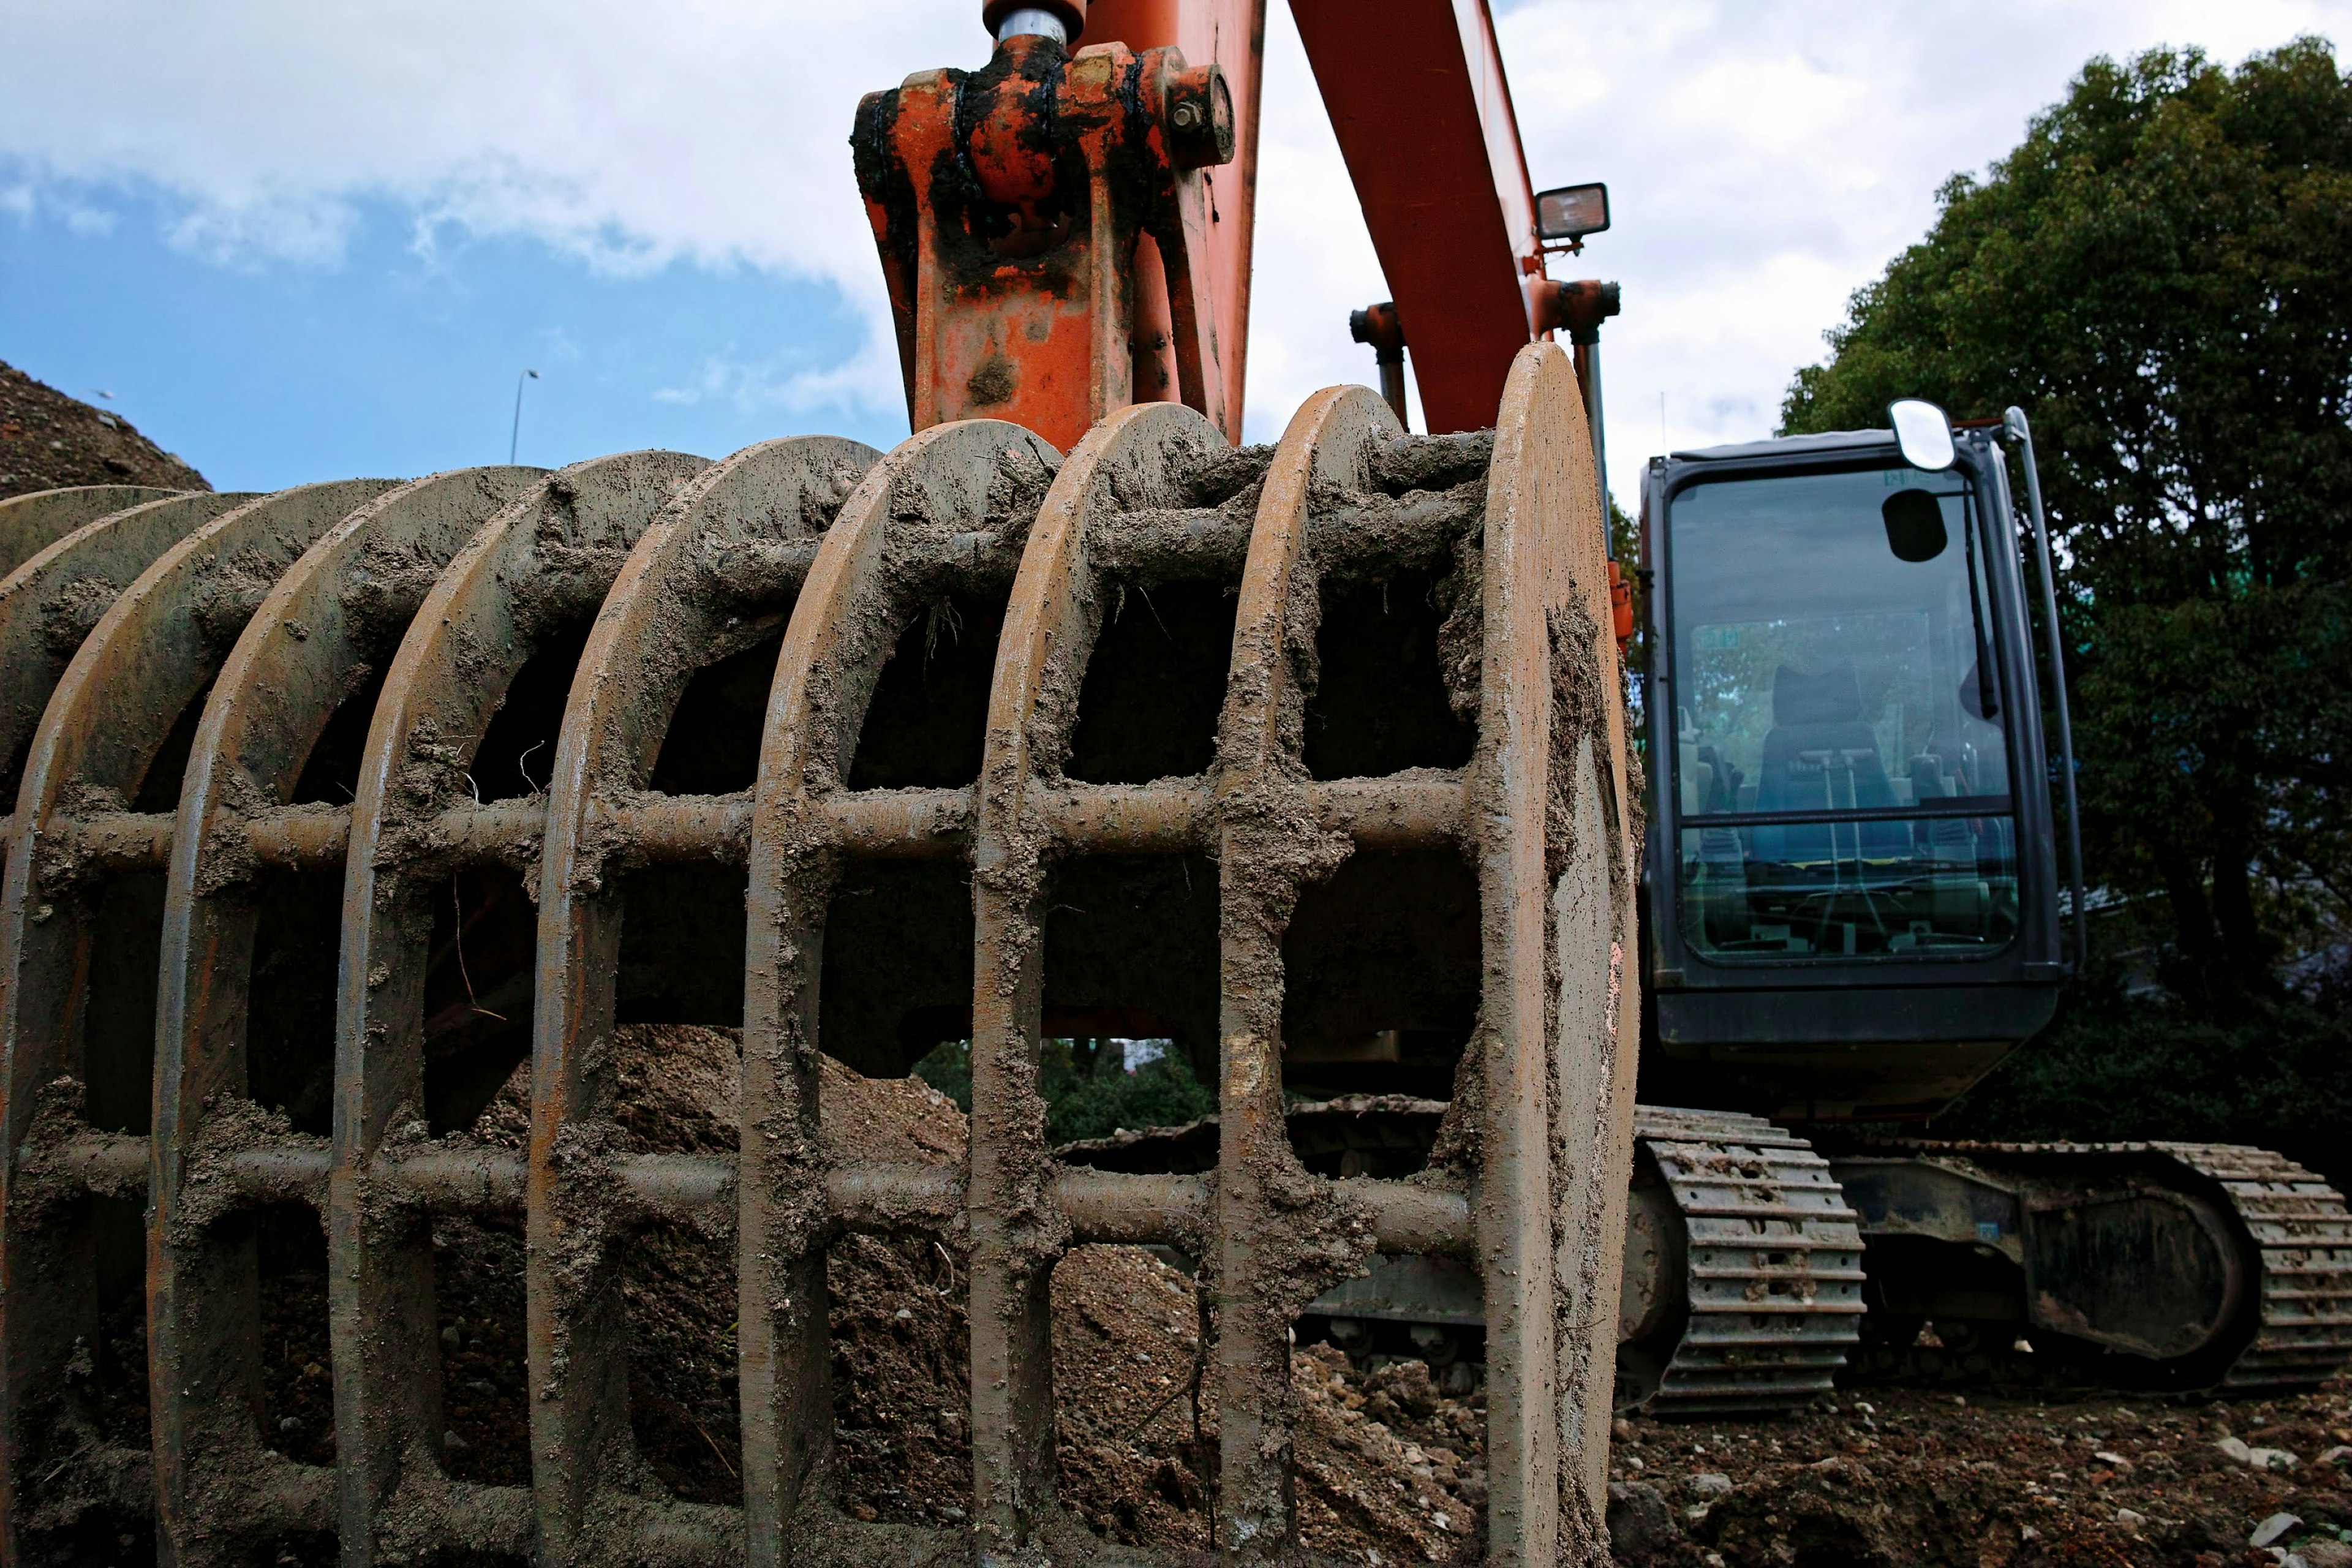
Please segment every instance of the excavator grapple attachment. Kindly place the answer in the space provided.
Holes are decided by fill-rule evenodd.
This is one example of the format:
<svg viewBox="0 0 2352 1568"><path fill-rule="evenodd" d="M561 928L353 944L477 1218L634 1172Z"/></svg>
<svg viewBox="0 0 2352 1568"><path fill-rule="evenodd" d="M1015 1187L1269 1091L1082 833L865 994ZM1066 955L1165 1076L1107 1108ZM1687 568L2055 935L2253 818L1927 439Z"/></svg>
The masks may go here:
<svg viewBox="0 0 2352 1568"><path fill-rule="evenodd" d="M55 499L0 514L32 519L0 595L0 737L17 784L0 921L0 1552L13 1564L158 1552L160 1560L733 1563L1112 1560L1113 1549L1059 1500L1051 1305L1055 1262L1079 1243L1160 1247L1192 1262L1203 1307L1213 1459L1206 1536L1228 1562L1294 1561L1292 1331L1316 1298L1387 1253L1451 1258L1476 1271L1486 1327L1487 1553L1508 1564L1604 1562L1605 1457L1633 1117L1634 812L1588 438L1567 355L1540 342L1519 355L1491 434L1413 439L1360 387L1317 394L1274 447L1234 450L1202 414L1170 402L1118 409L1064 452L1012 423L937 424L887 453L828 437L774 440L715 463L667 451L227 497ZM827 1259L856 1236L921 1239L969 1293L970 1387L941 1394L971 1437L971 1492L954 1522L876 1520L845 1507ZM740 1498L684 1497L640 1453L645 1341L631 1272L651 1238L681 1233L731 1244L738 1443L709 1442ZM1046 1146L1042 1052L1077 1019L1115 1020L1188 1056L1221 1110L1209 1170L1136 1174L1060 1162ZM1284 1118L1289 1063L1404 1030L1451 1091L1433 1153L1414 1176L1318 1173ZM818 1115L824 1072L898 1078L940 1042L969 1042L971 1144L960 1163L890 1163L842 1154ZM615 1040L663 1021L740 1027L740 1111L696 1146L646 1142ZM486 1331L437 1298L506 1258L519 1262L527 1463L491 1470L451 1413L507 1393L462 1367ZM1363 963L1436 921L1452 933L1426 963ZM331 1386L331 1431L280 1413L294 1386ZM501 1092L527 1105L527 1135L490 1135Z"/></svg>

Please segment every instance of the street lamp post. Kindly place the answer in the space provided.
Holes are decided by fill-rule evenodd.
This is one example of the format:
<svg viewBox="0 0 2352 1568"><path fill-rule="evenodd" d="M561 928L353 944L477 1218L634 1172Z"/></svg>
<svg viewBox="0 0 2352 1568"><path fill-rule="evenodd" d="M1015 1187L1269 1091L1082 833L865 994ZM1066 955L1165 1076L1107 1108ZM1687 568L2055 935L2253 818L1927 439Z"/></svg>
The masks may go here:
<svg viewBox="0 0 2352 1568"><path fill-rule="evenodd" d="M512 426L510 432L509 466L514 463L519 447L520 416L524 385L526 379L540 379L540 374L534 369L526 369L518 378Z"/></svg>

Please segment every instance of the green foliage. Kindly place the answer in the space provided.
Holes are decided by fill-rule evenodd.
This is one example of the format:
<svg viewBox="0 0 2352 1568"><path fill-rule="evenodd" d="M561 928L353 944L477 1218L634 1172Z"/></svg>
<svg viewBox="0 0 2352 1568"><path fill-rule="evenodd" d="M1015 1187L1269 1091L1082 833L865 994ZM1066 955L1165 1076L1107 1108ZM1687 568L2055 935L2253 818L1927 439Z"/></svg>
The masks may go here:
<svg viewBox="0 0 2352 1568"><path fill-rule="evenodd" d="M2352 1012L2336 997L2315 1002L2294 996L2252 998L2231 1016L2213 1016L2171 1002L2132 1001L2110 975L2077 983L2052 1029L2017 1052L1995 1075L1934 1123L1934 1135L1963 1138L2115 1140L2161 1139L2244 1143L2273 1149L2317 1172L2343 1191L2352 1183L2352 1151L2343 1132L2352 1122Z"/></svg>
<svg viewBox="0 0 2352 1568"><path fill-rule="evenodd" d="M1799 372L1783 407L1789 432L1879 425L1892 397L1924 395L1966 417L2021 405L2033 420L2061 560L2061 611L2076 712L2086 849L2094 883L2112 896L2162 903L2167 985L2206 1010L2280 994L2274 963L2352 917L2352 833L2344 773L2352 751L2352 87L2323 41L2304 38L2228 72L2194 52L2154 51L2122 65L2095 59L1985 179L1952 178L1932 232L1854 297L1829 363Z"/></svg>
<svg viewBox="0 0 2352 1568"><path fill-rule="evenodd" d="M1216 1108L1213 1094L1198 1081L1184 1053L1171 1047L1129 1073L1115 1042L1049 1038L1044 1045L1039 1089L1047 1105L1045 1135L1049 1145L1106 1136L1118 1130L1181 1125L1213 1113ZM971 1100L969 1042L952 1042L940 1047L916 1065L915 1073L970 1112Z"/></svg>

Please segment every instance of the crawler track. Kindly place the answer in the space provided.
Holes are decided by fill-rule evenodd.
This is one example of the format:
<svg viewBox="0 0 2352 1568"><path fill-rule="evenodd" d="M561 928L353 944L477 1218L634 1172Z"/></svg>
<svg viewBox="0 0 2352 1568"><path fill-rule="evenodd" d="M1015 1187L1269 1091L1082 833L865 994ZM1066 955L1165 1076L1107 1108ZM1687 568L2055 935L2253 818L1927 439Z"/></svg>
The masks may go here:
<svg viewBox="0 0 2352 1568"><path fill-rule="evenodd" d="M1860 1234L1826 1163L1805 1142L1755 1116L1643 1106L1636 1110L1636 1142L1671 1194L1683 1227L1686 1312L1654 1342L1621 1351L1621 1367L1646 1367L1654 1390L1643 1403L1655 1415L1689 1415L1770 1411L1801 1405L1830 1390L1858 1337L1863 1312Z"/></svg>
<svg viewBox="0 0 2352 1568"><path fill-rule="evenodd" d="M2073 1194L2138 1185L2217 1203L2233 1220L2244 1306L2215 1342L2168 1361L2108 1353L2074 1344L2027 1308L2033 1354L2013 1348L2005 1331L1997 1342L1960 1345L1947 1343L1882 1344L1858 1360L1865 1376L2072 1386L2105 1384L2188 1391L2257 1392L2316 1386L2352 1360L2352 1217L2342 1196L2314 1173L2276 1152L2244 1146L2162 1142L1872 1142L1868 1151L1960 1164L2012 1188L2031 1211L2062 1207Z"/></svg>

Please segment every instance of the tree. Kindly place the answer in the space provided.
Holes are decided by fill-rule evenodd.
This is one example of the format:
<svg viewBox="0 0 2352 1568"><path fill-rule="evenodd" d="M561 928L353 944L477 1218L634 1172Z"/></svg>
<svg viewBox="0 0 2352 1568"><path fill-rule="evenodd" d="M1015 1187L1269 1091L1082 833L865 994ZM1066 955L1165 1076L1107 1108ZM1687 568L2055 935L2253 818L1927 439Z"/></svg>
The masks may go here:
<svg viewBox="0 0 2352 1568"><path fill-rule="evenodd" d="M2195 52L2151 51L2123 65L2095 58L1983 180L1956 174L1942 189L1934 229L1853 298L1828 363L1799 371L1782 409L1788 433L1875 426L1892 397L1925 395L1966 416L2021 405L2032 418L2062 567L2059 601L2076 719L2086 849L2095 886L2162 910L2168 984L2209 1011L2281 993L2278 959L2352 923L2352 86L2324 41L2306 37L2227 71Z"/></svg>

